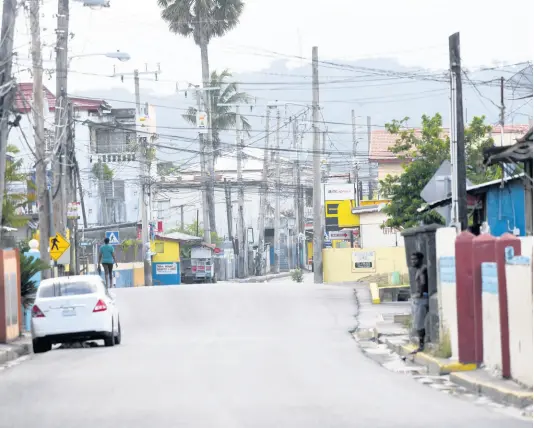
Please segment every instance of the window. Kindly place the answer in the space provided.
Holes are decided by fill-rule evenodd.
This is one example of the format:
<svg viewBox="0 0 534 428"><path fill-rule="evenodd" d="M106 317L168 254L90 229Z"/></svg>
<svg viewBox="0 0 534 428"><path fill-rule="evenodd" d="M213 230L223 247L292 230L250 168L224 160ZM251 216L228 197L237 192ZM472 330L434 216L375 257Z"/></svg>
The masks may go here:
<svg viewBox="0 0 534 428"><path fill-rule="evenodd" d="M338 208L339 204L331 204L327 205L327 214L332 215L337 215L338 213Z"/></svg>
<svg viewBox="0 0 534 428"><path fill-rule="evenodd" d="M164 253L164 243L162 242L156 242L155 245L155 252L159 254Z"/></svg>
<svg viewBox="0 0 534 428"><path fill-rule="evenodd" d="M39 298L47 298L63 296L71 296L92 294L97 292L97 288L95 284L87 282L71 282L67 283L50 283L39 286Z"/></svg>

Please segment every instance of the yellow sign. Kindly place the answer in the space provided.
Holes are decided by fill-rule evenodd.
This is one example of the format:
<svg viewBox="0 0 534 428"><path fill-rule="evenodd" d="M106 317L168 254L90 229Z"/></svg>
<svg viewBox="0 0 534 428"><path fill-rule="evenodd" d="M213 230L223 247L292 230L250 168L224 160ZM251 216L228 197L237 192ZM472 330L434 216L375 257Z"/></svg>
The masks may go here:
<svg viewBox="0 0 534 428"><path fill-rule="evenodd" d="M65 252L70 247L70 243L60 234L56 232L56 236L50 238L49 245L50 251L50 255L53 260L58 261L59 259Z"/></svg>

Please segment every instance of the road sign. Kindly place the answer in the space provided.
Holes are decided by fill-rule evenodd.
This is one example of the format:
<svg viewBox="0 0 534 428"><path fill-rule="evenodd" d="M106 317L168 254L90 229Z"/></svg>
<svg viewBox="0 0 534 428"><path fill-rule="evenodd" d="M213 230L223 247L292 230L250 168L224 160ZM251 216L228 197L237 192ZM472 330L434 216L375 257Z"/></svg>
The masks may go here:
<svg viewBox="0 0 534 428"><path fill-rule="evenodd" d="M70 219L79 219L80 217L80 203L78 202L70 202L69 204L68 202L67 213L67 218Z"/></svg>
<svg viewBox="0 0 534 428"><path fill-rule="evenodd" d="M61 257L70 247L70 243L60 234L56 233L57 234L49 239L50 256L54 261L58 261Z"/></svg>
<svg viewBox="0 0 534 428"><path fill-rule="evenodd" d="M118 245L120 244L119 237L119 231L106 231L105 234L106 238L110 239L109 240L109 244L112 245Z"/></svg>
<svg viewBox="0 0 534 428"><path fill-rule="evenodd" d="M207 133L208 121L207 113L205 112L197 112L196 119L197 124L197 128L198 128L200 133Z"/></svg>
<svg viewBox="0 0 534 428"><path fill-rule="evenodd" d="M329 234L329 239L332 240L349 240L350 238L350 232L346 231L330 231Z"/></svg>

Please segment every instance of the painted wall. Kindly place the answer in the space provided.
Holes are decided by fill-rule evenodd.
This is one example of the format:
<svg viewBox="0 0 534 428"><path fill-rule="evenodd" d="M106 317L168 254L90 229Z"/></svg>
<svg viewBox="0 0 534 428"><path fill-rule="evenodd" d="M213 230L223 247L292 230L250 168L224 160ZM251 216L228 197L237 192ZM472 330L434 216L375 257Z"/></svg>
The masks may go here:
<svg viewBox="0 0 534 428"><path fill-rule="evenodd" d="M408 273L404 248L400 247L393 247L389 248L370 248L362 249L340 248L323 249L323 262L324 282L329 283L333 283L354 282L371 275L395 272L404 273ZM353 253L374 253L373 267L369 269L353 269Z"/></svg>
<svg viewBox="0 0 534 428"><path fill-rule="evenodd" d="M447 331L450 335L452 359L458 359L458 332L456 282L455 253L456 228L443 227L436 231L436 255L437 277L437 287L438 297L440 305L439 309L440 327L440 335Z"/></svg>
<svg viewBox="0 0 534 428"><path fill-rule="evenodd" d="M379 180L383 180L388 175L397 176L401 175L404 171L404 170L401 163L383 163L379 162L378 169L378 178Z"/></svg>
<svg viewBox="0 0 534 428"><path fill-rule="evenodd" d="M525 236L525 191L522 183L519 182L504 186L504 188L496 187L489 189L486 196L486 202L487 220L490 227L491 234L498 237L507 232L512 233L515 226L519 229L519 236Z"/></svg>
<svg viewBox="0 0 534 428"><path fill-rule="evenodd" d="M152 263L176 262L180 262L180 246L178 242L167 240L156 240L151 242L151 251L156 253L156 244L163 244L163 252L155 254L152 258Z"/></svg>
<svg viewBox="0 0 534 428"><path fill-rule="evenodd" d="M482 272L482 301L483 345L483 351L484 365L493 373L502 373L501 327L500 324L500 311L497 269L497 263L489 262L482 264L481 268Z"/></svg>
<svg viewBox="0 0 534 428"><path fill-rule="evenodd" d="M20 267L19 254L18 250L0 250L0 343L5 343L16 339L19 337L22 321L22 314L20 290Z"/></svg>
<svg viewBox="0 0 534 428"><path fill-rule="evenodd" d="M384 233L390 230L381 228L381 226L387 219L387 214L380 212L374 213L360 213L360 229L362 248L385 247L404 247L404 239L398 232Z"/></svg>
<svg viewBox="0 0 534 428"><path fill-rule="evenodd" d="M506 264L507 290L507 300L508 308L514 308L508 311L509 333L510 365L512 378L530 387L533 386L533 328L532 258L515 257ZM522 264L515 264L522 260Z"/></svg>

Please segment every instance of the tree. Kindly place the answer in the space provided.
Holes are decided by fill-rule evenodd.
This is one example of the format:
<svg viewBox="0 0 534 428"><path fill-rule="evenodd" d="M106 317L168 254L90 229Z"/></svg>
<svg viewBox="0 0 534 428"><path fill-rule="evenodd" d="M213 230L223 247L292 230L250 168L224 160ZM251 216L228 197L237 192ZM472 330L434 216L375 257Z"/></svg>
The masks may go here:
<svg viewBox="0 0 534 428"><path fill-rule="evenodd" d="M221 37L238 25L244 6L244 1L238 0L158 0L158 5L162 8L161 17L168 23L170 32L187 37L193 36L194 41L200 48L203 86L208 87L210 80L208 45L212 38ZM216 231L214 186L210 185L207 193L208 198L210 230ZM203 91L204 102L209 117L211 113L208 91ZM207 170L212 174L214 167L214 157L207 156ZM207 149L208 153L213 151L210 129L208 133Z"/></svg>
<svg viewBox="0 0 534 428"><path fill-rule="evenodd" d="M6 162L6 168L5 179L6 187L4 193L2 216L1 222L2 226L19 227L25 226L28 222L28 218L24 216L20 215L20 209L25 207L36 199L34 195L28 195L27 189L35 189L35 186L21 170L23 159L16 160L12 157L20 152L16 146L8 145L7 150L8 158ZM25 187L24 191L14 191L15 185L20 183L24 183Z"/></svg>
<svg viewBox="0 0 534 428"><path fill-rule="evenodd" d="M184 225L184 228L177 228L171 229L168 233L178 232L194 236L202 237L204 234L204 229L201 227L199 222L195 221L190 224ZM180 251L181 257L186 258L190 258L191 250L191 245L180 245ZM211 240L213 244L219 245L223 241L216 232L212 231L211 234Z"/></svg>
<svg viewBox="0 0 534 428"><path fill-rule="evenodd" d="M404 161L403 167L404 171L400 176L386 176L384 180L380 180L381 193L389 197L391 201L383 210L389 217L385 224L386 227L404 228L413 227L421 222L425 224L434 223L443 224L443 218L437 213L432 211L423 213L417 211L424 202L419 195L444 160L450 159L450 140L447 131L443 129L441 115L437 114L432 117L422 115L422 129L418 132L412 129L403 129L408 119L394 120L386 125L386 129L391 133L399 137L390 151L396 154L398 158ZM492 127L484 123L485 117L474 117L465 131L466 159L468 179L477 184L500 177L500 171L498 167L485 169L482 160L483 149L492 145L494 141L489 137Z"/></svg>
<svg viewBox="0 0 534 428"><path fill-rule="evenodd" d="M210 111L211 109L211 116L213 147L215 158L220 157L220 131L236 126L236 114L233 107L223 106L219 104L230 104L249 103L250 97L246 92L238 92L237 83L233 82L228 82L227 79L232 77L231 71L225 69L220 74L215 71L211 72L210 86L221 89L212 91ZM183 117L188 123L196 124L196 120L197 108L190 107ZM241 116L242 129L248 134L251 127L247 119L243 116Z"/></svg>

